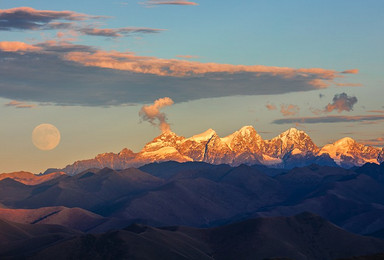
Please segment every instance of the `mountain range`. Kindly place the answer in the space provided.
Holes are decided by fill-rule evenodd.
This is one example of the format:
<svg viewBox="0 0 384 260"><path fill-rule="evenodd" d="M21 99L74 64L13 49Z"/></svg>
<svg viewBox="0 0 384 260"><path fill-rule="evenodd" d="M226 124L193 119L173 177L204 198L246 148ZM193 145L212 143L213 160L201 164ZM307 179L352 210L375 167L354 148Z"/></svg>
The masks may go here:
<svg viewBox="0 0 384 260"><path fill-rule="evenodd" d="M380 253L384 247L384 240L352 234L337 227L320 217L306 212L290 217L257 218L215 228L200 229L180 226L173 226L157 228L145 225L133 224L122 229L96 234L85 234L81 232L55 225L39 224L41 225L21 224L0 219L0 241L9 241L6 245L0 243L0 257L15 259L200 259L283 259L291 259L304 260L309 259L324 260L361 255Z"/></svg>
<svg viewBox="0 0 384 260"><path fill-rule="evenodd" d="M49 169L43 174L36 175L26 172L0 174L0 258L21 259L156 259L277 259L347 259L352 256L377 254L355 259L380 259L384 254L384 174L383 149L362 145L348 137L322 147L317 147L305 132L292 128L270 140L263 140L251 126L247 126L222 139L212 129L189 138L179 136L172 132L165 132L150 142L137 154L125 148L118 154L111 153L101 154L94 159L79 161L61 170Z"/></svg>
<svg viewBox="0 0 384 260"><path fill-rule="evenodd" d="M34 175L26 172L10 173L0 180L0 258L21 259L106 259L153 259L160 255L165 259L278 259L282 257L293 259L325 259L346 258L358 255L382 253L365 259L380 259L384 252L384 164L367 163L362 166L348 169L337 166L322 166L314 164L291 169L269 168L263 165L246 165L232 166L225 164L218 165L201 162L180 162L169 161L151 163L140 167L117 170L108 168L87 170L71 176L61 172L42 175Z"/></svg>
<svg viewBox="0 0 384 260"><path fill-rule="evenodd" d="M239 130L221 139L214 130L210 129L200 134L187 138L177 135L172 131L165 132L148 143L144 147L140 152L136 153L126 148L117 154L113 153L102 153L91 159L78 161L60 170L70 175L74 175L87 169L108 167L114 169L125 169L131 167L139 167L149 163L169 161L186 162L190 161L197 162L204 162L212 164L227 164L235 167L242 164L251 165L263 165L276 168L290 168L314 164L332 166L339 166L347 168L364 165L366 163L374 163L379 164L384 161L384 149L363 145L348 137L322 147L318 147L305 132L292 128L269 140L264 140L252 126L244 126ZM49 168L46 173L59 170Z"/></svg>
<svg viewBox="0 0 384 260"><path fill-rule="evenodd" d="M363 166L350 169L337 167L313 165L289 169L271 169L260 165L232 167L224 164L214 165L201 162L165 162L149 164L138 168L130 168L123 170L101 169L90 169L73 176L52 174L52 178L38 184L28 185L11 178L0 180L0 218L27 223L41 223L58 224L88 232L106 231L112 228L120 228L131 223L140 223L158 226L175 225L182 225L198 227L212 227L256 217L289 216L307 211L317 214L351 232L362 234L369 234L384 231L384 162L380 165L368 163Z"/></svg>

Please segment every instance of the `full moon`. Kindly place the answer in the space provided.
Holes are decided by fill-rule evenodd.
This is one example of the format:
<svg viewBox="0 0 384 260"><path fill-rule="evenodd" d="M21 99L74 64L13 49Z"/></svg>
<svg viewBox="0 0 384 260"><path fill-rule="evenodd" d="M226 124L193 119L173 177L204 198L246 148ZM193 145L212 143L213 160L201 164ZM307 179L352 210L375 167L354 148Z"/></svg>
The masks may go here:
<svg viewBox="0 0 384 260"><path fill-rule="evenodd" d="M61 138L59 130L53 125L51 124L41 124L34 128L34 129L32 133L32 141L33 143L38 149L48 151L46 150L51 150L55 148L59 143Z"/></svg>

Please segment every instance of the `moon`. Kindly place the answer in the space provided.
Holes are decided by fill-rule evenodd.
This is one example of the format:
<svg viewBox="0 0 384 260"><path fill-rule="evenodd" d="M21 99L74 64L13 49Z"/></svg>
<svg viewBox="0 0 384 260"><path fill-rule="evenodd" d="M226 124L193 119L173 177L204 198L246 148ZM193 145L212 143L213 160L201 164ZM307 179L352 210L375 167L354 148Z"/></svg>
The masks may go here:
<svg viewBox="0 0 384 260"><path fill-rule="evenodd" d="M54 125L45 123L39 125L35 127L32 133L32 141L33 143L38 149L46 151L51 150L57 147L57 146L60 142L61 136L59 131Z"/></svg>

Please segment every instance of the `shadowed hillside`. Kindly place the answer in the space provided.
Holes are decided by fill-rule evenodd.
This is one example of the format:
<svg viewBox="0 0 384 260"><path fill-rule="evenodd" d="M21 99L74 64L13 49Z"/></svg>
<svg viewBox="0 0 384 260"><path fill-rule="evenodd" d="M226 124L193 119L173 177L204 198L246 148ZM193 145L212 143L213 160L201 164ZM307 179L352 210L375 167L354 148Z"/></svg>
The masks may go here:
<svg viewBox="0 0 384 260"><path fill-rule="evenodd" d="M206 229L200 229L185 227L172 227L156 228L135 224L121 230L93 235L76 235L72 238L61 240L53 245L47 245L47 247L32 255L31 259L50 259L54 258L63 259L260 259L282 257L300 260L309 259L319 259L323 260L382 252L384 245L384 241L378 239L351 234L331 224L318 216L308 213L303 213L293 217L280 217L251 219L246 221L221 227Z"/></svg>

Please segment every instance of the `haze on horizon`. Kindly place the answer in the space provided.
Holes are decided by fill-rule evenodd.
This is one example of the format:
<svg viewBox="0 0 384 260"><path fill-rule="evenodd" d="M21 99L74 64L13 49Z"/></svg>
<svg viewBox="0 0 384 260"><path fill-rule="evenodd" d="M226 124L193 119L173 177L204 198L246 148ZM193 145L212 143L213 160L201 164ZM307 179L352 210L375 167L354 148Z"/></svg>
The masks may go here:
<svg viewBox="0 0 384 260"><path fill-rule="evenodd" d="M0 172L25 170L38 173L48 168L61 168L77 160L91 158L102 152L117 152L126 147L138 151L161 132L150 124L158 123L180 135L188 137L212 128L221 136L225 136L246 125L253 125L264 139L269 139L292 127L306 131L319 147L348 135L361 143L379 147L384 147L384 107L382 102L383 84L384 36L382 32L384 3L378 0L358 1L319 1L308 3L296 0L277 4L267 1L224 2L220 1L128 1L124 2L84 1L49 2L40 0L18 1L4 0L0 8L0 109L2 117L0 159ZM35 148L31 140L33 128L46 122L57 127L61 134L61 142L54 150L42 151ZM153 102L166 97L170 99L160 105Z"/></svg>

